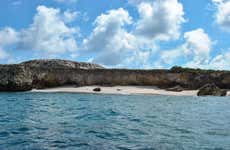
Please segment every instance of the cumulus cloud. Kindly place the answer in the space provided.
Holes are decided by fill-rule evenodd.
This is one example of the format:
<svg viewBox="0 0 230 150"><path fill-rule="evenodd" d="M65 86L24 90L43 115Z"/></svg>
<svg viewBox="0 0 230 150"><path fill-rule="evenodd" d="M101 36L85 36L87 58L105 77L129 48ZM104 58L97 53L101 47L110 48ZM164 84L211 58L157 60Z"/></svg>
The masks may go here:
<svg viewBox="0 0 230 150"><path fill-rule="evenodd" d="M51 57L49 56L55 57L59 55L67 52L72 53L76 53L77 48L77 43L75 39L78 35L79 31L78 28L70 27L67 24L73 21L77 14L76 12L66 11L62 13L59 9L51 8L44 6L37 6L37 12L33 19L33 23L27 28L21 29L23 30L17 31L10 27L6 27L0 30L0 59L4 59L10 57L7 50L26 50L30 51L34 50L38 52L37 54L43 57Z"/></svg>
<svg viewBox="0 0 230 150"><path fill-rule="evenodd" d="M185 41L182 45L177 48L172 50L164 51L161 53L161 57L160 61L161 61L166 64L174 64L177 62L175 61L182 60L184 57L186 61L185 63L185 66L192 67L198 67L202 66L207 65L210 59L210 53L212 49L213 42L212 41L208 35L203 29L200 28L195 30L184 33L184 37Z"/></svg>
<svg viewBox="0 0 230 150"><path fill-rule="evenodd" d="M126 55L128 50L134 49L133 44L135 37L131 34L126 31L123 27L132 23L132 18L130 17L128 12L122 8L114 10L109 10L106 14L102 14L96 18L95 23L94 21L95 27L93 31L90 36L83 41L84 49L88 51L95 52L96 52L96 56L97 57L93 58L93 61L101 63L107 65L117 65L122 60L121 55L123 58L125 54Z"/></svg>
<svg viewBox="0 0 230 150"><path fill-rule="evenodd" d="M12 44L18 41L19 40L18 38L18 34L13 28L7 27L0 30L0 59L4 59L8 58L9 55L8 54L4 49L9 47Z"/></svg>
<svg viewBox="0 0 230 150"><path fill-rule="evenodd" d="M5 59L9 56L8 55L5 51L6 50L3 50L0 46L0 61L1 59Z"/></svg>
<svg viewBox="0 0 230 150"><path fill-rule="evenodd" d="M214 57L210 62L209 66L210 66L215 69L222 70L229 70L230 68L230 60L229 62L230 58L230 48L227 52L220 54Z"/></svg>
<svg viewBox="0 0 230 150"><path fill-rule="evenodd" d="M59 9L50 8L43 6L38 6L37 9L37 14L36 14L30 27L25 29L20 32L20 40L18 44L18 49L29 50L39 50L44 51L51 54L55 54L75 51L77 48L77 44L75 40L75 36L78 32L77 28L68 27L65 23L66 20L71 21L73 16L69 14L71 13L70 12L66 12L67 14L62 15Z"/></svg>
<svg viewBox="0 0 230 150"><path fill-rule="evenodd" d="M190 31L185 33L184 36L185 42L181 45L175 49L163 51L161 52L160 59L157 61L160 66L168 65L172 66L177 64L177 62L180 66L181 64L186 67L199 68L210 69L225 70L229 70L230 68L230 49L215 56L211 56L212 48L212 47L214 43L203 29L195 29L197 30Z"/></svg>
<svg viewBox="0 0 230 150"><path fill-rule="evenodd" d="M94 56L90 60L97 63L101 63L105 65L114 66L140 66L148 68L149 64L154 64L150 59L155 54L158 49L155 43L158 40L173 40L178 38L180 34L180 28L181 24L185 21L184 17L184 13L182 4L177 1L179 0L163 0L165 1L157 0L129 0L129 4L130 3L134 4L138 11L140 17L137 20L137 22L133 22L131 17L127 11L122 8L114 10L111 10L97 17L94 23L95 26L92 33L88 37L84 39L83 46L86 51L94 52ZM127 30L126 26L132 26L130 31Z"/></svg>
<svg viewBox="0 0 230 150"><path fill-rule="evenodd" d="M181 48L179 47L180 48L176 49L164 51L161 52L160 60L159 61L163 62L165 64L174 64L179 57L183 56L183 54L181 52Z"/></svg>
<svg viewBox="0 0 230 150"><path fill-rule="evenodd" d="M84 49L95 53L96 56L89 60L94 62L101 63L105 65L114 66L119 66L122 64L126 66L134 65L147 66L152 63L150 59L153 54L157 51L156 45L155 44L156 40L173 40L178 38L180 34L180 28L181 24L185 21L183 17L184 13L182 4L175 0L171 0L159 1L161 0L151 1L146 0L144 1L132 0L128 2L133 3L137 7L140 18L134 23L128 12L122 8L108 11L108 12L97 17L94 23L95 27L93 31L90 36L84 39L83 44ZM128 32L126 26L130 25L132 30Z"/></svg>
<svg viewBox="0 0 230 150"><path fill-rule="evenodd" d="M230 0L212 0L213 2L217 7L216 18L216 22L222 29L227 31L230 32Z"/></svg>
<svg viewBox="0 0 230 150"><path fill-rule="evenodd" d="M179 37L181 24L185 22L184 16L183 5L177 0L156 0L151 2L147 1L141 2L140 4L140 1L133 0L130 2L135 3L133 2L137 3L138 11L140 16L140 20L136 23L136 34L140 35L144 37L152 39L167 40L176 39Z"/></svg>
<svg viewBox="0 0 230 150"><path fill-rule="evenodd" d="M79 16L80 12L67 10L67 12L66 10L63 14L63 20L67 23L74 21L78 16Z"/></svg>
<svg viewBox="0 0 230 150"><path fill-rule="evenodd" d="M108 12L97 17L94 23L95 27L93 31L90 36L83 40L83 44L84 50L94 54L93 58L90 59L91 62L101 63L102 64L111 67L126 67L135 68L142 67L149 68L148 63L149 65L149 60L151 55L156 51L152 50L156 48L154 42L151 40L147 40L137 36L131 32L128 32L125 27L133 24L132 18L127 11L122 8L118 8L120 9L112 10L108 11Z"/></svg>
<svg viewBox="0 0 230 150"><path fill-rule="evenodd" d="M210 38L206 32L202 29L200 28L201 29L192 30L194 31L186 32L184 35L185 40L186 38L186 43L183 45L184 49L184 54L185 52L186 56L191 57L194 59L192 60L199 64L202 64L206 62L209 58L212 47L212 42Z"/></svg>
<svg viewBox="0 0 230 150"><path fill-rule="evenodd" d="M0 46L3 47L14 43L18 41L19 40L18 38L18 34L13 28L7 27L5 29L4 27L1 31L0 29Z"/></svg>
<svg viewBox="0 0 230 150"><path fill-rule="evenodd" d="M201 28L184 33L183 37L184 42L176 48L169 50L162 50L156 45L158 41L165 41L174 40L179 38L181 25L185 22L183 7L181 3L177 0L128 0L138 9L139 18L134 22L128 11L122 8L110 10L97 16L93 24L94 26L92 32L86 37L83 40L80 48L90 61L102 64L111 67L149 68L169 65L182 64L189 67L199 67L208 68L210 67L219 69L218 66L222 68L230 68L229 60L230 58L230 52L226 52L213 57L210 56L211 54L213 42L206 32ZM63 12L59 9L42 6L38 6L33 21L28 27L18 31L12 28L8 27L0 29L0 59L5 59L9 56L6 50L13 47L17 49L26 50L35 50L39 54L42 52L51 56L58 54L62 54L69 53L70 58L82 57L81 53L75 51L79 48L75 39L79 36L79 29L72 26L73 21L80 15L79 12L68 10ZM216 18L219 25L224 29L228 28L229 11L227 7L229 0L211 0L218 6L218 10ZM67 2L63 0L55 0L59 2ZM160 54L158 62L155 58ZM77 2L74 0L69 0L68 2Z"/></svg>

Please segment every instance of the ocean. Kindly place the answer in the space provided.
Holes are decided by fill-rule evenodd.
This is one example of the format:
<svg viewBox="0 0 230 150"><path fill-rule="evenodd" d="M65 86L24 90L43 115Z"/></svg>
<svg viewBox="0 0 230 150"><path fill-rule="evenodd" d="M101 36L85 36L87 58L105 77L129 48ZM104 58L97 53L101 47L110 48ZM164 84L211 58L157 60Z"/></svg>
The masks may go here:
<svg viewBox="0 0 230 150"><path fill-rule="evenodd" d="M72 150L139 150L230 150L230 97L189 97L133 95L132 96L118 95L103 95L85 94L63 93L0 93L0 150L64 150L62 149Z"/></svg>

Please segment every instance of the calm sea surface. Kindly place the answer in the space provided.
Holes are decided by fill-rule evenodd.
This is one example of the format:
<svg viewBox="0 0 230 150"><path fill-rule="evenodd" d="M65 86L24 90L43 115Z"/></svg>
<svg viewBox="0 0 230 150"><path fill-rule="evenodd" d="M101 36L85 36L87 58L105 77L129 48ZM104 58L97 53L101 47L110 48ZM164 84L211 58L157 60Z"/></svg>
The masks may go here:
<svg viewBox="0 0 230 150"><path fill-rule="evenodd" d="M89 150L109 150L114 149L127 150L131 149L138 150L198 150L202 149L207 150L230 150L230 97L223 98L215 97L183 97L161 96L129 96L107 95L80 94L60 93L2 93L0 96L0 150L42 150L49 149L54 150L59 149L78 150L76 149Z"/></svg>

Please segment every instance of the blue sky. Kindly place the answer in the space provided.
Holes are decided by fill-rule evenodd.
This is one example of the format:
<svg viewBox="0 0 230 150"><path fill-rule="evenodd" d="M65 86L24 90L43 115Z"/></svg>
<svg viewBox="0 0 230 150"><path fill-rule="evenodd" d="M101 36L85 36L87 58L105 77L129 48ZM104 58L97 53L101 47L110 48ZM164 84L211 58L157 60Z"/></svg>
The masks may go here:
<svg viewBox="0 0 230 150"><path fill-rule="evenodd" d="M230 48L229 44L230 26L230 0L201 0L197 1L179 0L84 0L5 0L0 2L0 63L17 63L25 60L54 58L97 63L108 67L131 68L169 68L176 65L187 67L211 69L230 69Z"/></svg>

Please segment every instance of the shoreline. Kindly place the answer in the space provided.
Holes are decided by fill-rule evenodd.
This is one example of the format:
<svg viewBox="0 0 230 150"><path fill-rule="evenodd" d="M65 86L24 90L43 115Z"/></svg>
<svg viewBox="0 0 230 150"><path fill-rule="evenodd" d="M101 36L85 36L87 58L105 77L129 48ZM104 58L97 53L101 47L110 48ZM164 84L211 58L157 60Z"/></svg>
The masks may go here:
<svg viewBox="0 0 230 150"><path fill-rule="evenodd" d="M65 87L60 87L44 89L34 89L30 92L52 93L76 93L96 94L104 94L131 95L156 95L175 96L197 96L197 94L198 90L187 90L180 92L174 92L161 89L158 88L154 86L87 86L79 87L67 86ZM102 90L99 92L95 92L92 90L96 88L100 88ZM230 92L229 90L227 96L230 96Z"/></svg>

